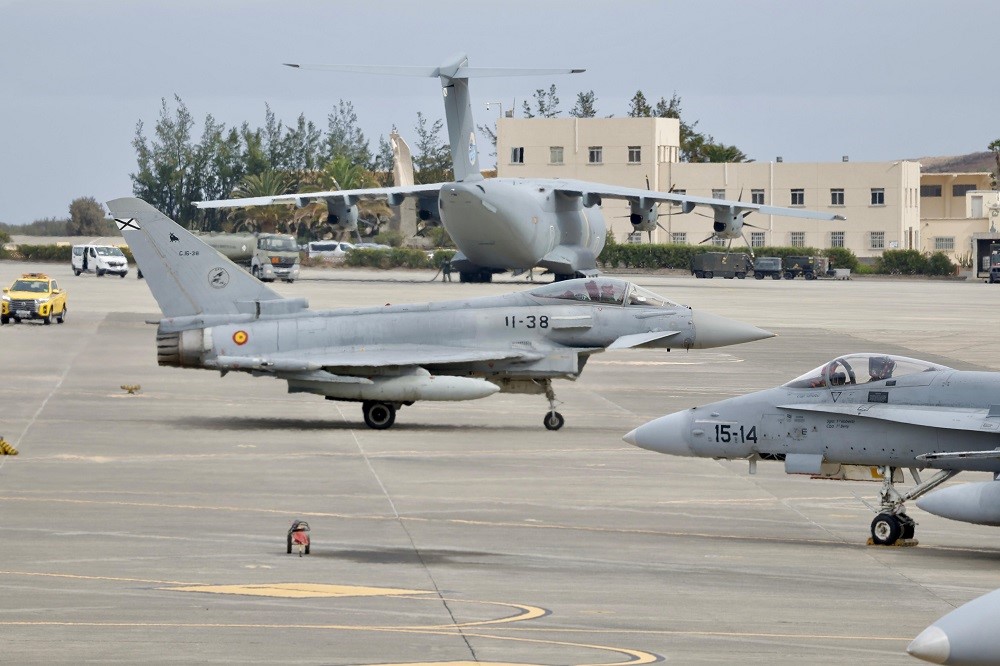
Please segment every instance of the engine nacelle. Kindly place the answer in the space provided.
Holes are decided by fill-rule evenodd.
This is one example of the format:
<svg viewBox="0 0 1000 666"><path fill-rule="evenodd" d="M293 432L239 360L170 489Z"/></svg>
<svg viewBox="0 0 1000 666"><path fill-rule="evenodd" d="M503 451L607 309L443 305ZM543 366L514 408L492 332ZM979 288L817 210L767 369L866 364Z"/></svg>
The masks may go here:
<svg viewBox="0 0 1000 666"><path fill-rule="evenodd" d="M713 206L714 216L713 230L717 238L732 239L741 237L746 211L742 211L731 206Z"/></svg>
<svg viewBox="0 0 1000 666"><path fill-rule="evenodd" d="M633 226L635 231L652 231L657 227L658 213L658 204L641 198L630 203L630 221Z"/></svg>
<svg viewBox="0 0 1000 666"><path fill-rule="evenodd" d="M917 500L916 505L929 513L953 520L981 525L1000 526L1000 481L988 481L963 484L944 488L931 493Z"/></svg>
<svg viewBox="0 0 1000 666"><path fill-rule="evenodd" d="M340 231L352 231L357 229L359 213L356 202L346 197L331 197L326 199L328 214L326 223Z"/></svg>

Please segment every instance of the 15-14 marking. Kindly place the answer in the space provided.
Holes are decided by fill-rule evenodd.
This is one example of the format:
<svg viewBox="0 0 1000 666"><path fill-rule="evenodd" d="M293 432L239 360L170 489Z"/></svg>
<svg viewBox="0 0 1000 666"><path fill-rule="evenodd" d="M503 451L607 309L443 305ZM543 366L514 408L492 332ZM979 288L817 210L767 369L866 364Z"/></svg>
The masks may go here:
<svg viewBox="0 0 1000 666"><path fill-rule="evenodd" d="M746 430L742 424L738 426L731 424L715 424L715 438L718 443L743 443L750 442L757 443L756 426L752 426Z"/></svg>

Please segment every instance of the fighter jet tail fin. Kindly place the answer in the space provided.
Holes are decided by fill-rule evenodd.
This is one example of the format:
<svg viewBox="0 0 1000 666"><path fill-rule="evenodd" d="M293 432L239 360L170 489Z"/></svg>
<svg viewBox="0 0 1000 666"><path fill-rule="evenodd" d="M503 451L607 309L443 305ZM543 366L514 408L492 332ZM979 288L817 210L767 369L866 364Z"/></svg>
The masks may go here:
<svg viewBox="0 0 1000 666"><path fill-rule="evenodd" d="M306 305L304 299L285 299L208 245L143 200L136 198L122 198L106 202L143 275L164 316L169 318L198 315L259 314L263 310L284 310L303 309ZM267 303L270 307L262 308L261 303Z"/></svg>

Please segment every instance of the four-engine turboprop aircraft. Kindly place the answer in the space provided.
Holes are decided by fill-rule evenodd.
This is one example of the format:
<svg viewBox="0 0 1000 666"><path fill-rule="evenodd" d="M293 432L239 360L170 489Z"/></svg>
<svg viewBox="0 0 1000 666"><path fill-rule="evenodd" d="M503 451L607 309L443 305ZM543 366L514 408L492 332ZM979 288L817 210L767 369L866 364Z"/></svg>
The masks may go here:
<svg viewBox="0 0 1000 666"><path fill-rule="evenodd" d="M1000 395L1000 373L963 371L907 357L867 353L841 356L784 385L667 415L638 427L623 437L627 443L670 455L749 460L752 473L758 460L783 460L786 472L829 478L865 480L881 478L880 511L871 524L872 542L887 545L913 536L915 523L905 512L904 502L920 497L963 470L993 472L995 480L950 486L921 498L916 506L942 517L978 524L1000 525ZM893 485L902 480L901 468L908 468L916 485L902 494ZM927 468L940 470L924 481L920 477L920 470Z"/></svg>
<svg viewBox="0 0 1000 666"><path fill-rule="evenodd" d="M626 200L630 205L630 219L636 231L652 231L657 225L659 203L667 202L679 206L679 213L688 213L700 205L713 210L713 237L730 240L743 238L744 219L751 212L823 220L845 219L839 215L642 189L605 185L586 181L540 178L482 178L468 83L474 77L579 73L580 69L522 69L469 67L467 55L458 55L438 67L390 67L366 65L288 65L296 68L440 78L456 182L305 193L227 200L196 202L203 209L290 203L302 207L317 199L326 200L331 225L352 219L356 226L358 201L365 198L385 199L391 205L399 205L405 197L417 197L423 207L437 199L438 217L459 250L452 263L463 281L489 281L493 273L542 267L555 274L557 280L597 274L596 259L605 245L606 225L600 206L603 199ZM429 219L433 214L422 207L421 219Z"/></svg>
<svg viewBox="0 0 1000 666"><path fill-rule="evenodd" d="M164 316L156 333L159 365L245 372L287 380L289 392L311 392L330 399L361 402L366 425L380 430L392 426L397 409L420 400L472 400L500 392L544 394L550 402L543 424L554 431L565 422L557 411L552 379L576 379L591 354L610 349L637 347L696 349L723 346L772 337L771 333L745 324L678 305L634 284L601 276L549 284L524 292L456 301L310 312L304 298L285 299L142 200L124 197L107 203Z"/></svg>

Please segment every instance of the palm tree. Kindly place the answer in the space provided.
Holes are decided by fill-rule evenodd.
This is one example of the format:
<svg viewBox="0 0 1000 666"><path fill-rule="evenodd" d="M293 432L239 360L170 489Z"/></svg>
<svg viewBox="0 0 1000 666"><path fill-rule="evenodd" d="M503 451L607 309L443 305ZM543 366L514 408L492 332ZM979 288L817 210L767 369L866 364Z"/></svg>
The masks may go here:
<svg viewBox="0 0 1000 666"><path fill-rule="evenodd" d="M249 206L235 209L228 217L233 223L233 231L253 231L273 233L283 224L288 222L288 207L283 205L272 205L268 206L254 207ZM295 184L294 177L286 172L269 170L258 174L245 176L232 193L233 198L245 198L273 196L289 193Z"/></svg>

